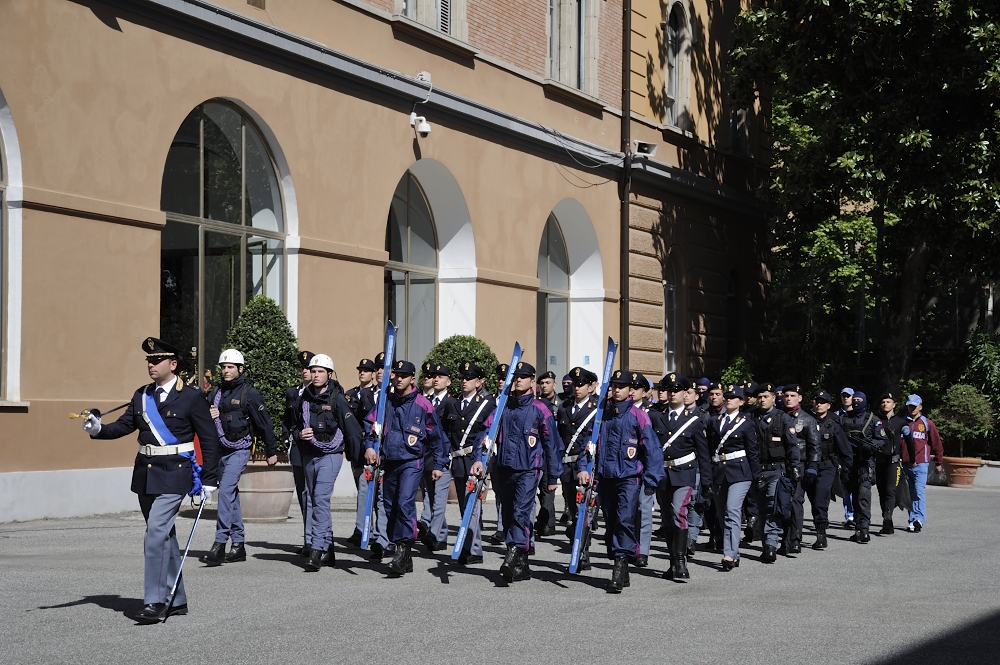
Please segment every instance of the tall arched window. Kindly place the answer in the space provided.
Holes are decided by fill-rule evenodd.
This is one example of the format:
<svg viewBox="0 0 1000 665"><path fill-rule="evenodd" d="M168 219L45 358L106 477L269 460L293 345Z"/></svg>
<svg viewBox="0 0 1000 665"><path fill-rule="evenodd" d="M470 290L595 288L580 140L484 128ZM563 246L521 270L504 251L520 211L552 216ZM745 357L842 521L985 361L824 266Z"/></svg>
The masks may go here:
<svg viewBox="0 0 1000 665"><path fill-rule="evenodd" d="M739 279L736 271L732 271L729 278L727 293L727 360L731 360L739 354L740 350L740 340L741 336L740 327L740 309L739 286Z"/></svg>
<svg viewBox="0 0 1000 665"><path fill-rule="evenodd" d="M536 334L537 359L536 370L540 373L551 370L560 378L568 371L569 271L566 248L560 228L554 216L550 215L544 228L539 249L537 273L540 283L537 299Z"/></svg>
<svg viewBox="0 0 1000 665"><path fill-rule="evenodd" d="M665 101L666 122L670 125L678 125L680 114L680 98L681 88L680 81L683 74L682 47L685 34L685 20L683 10L679 4L675 4L670 12L665 28L666 72Z"/></svg>
<svg viewBox="0 0 1000 665"><path fill-rule="evenodd" d="M0 139L0 399L7 395L5 383L6 347L4 334L6 329L6 313L7 309L6 296L6 277L7 265L6 260L7 246L6 191L8 178L3 141Z"/></svg>
<svg viewBox="0 0 1000 665"><path fill-rule="evenodd" d="M676 275L672 261L668 258L665 263L664 270L663 287L664 309L664 374L671 372L676 370L676 342L677 338L676 303Z"/></svg>
<svg viewBox="0 0 1000 665"><path fill-rule="evenodd" d="M437 245L433 219L425 196L414 176L407 172L400 181L394 193L389 214L385 243L389 258L385 273L385 315L398 326L396 358L409 360L419 365L427 355L436 340L436 299L438 266Z"/></svg>
<svg viewBox="0 0 1000 665"><path fill-rule="evenodd" d="M235 106L217 99L198 106L184 120L169 149L161 188L161 208L168 215L161 239L161 337L191 353L180 366L186 375L204 376L224 346L226 333L250 298L261 293L284 307L285 261L284 214L276 170L266 144L250 118Z"/></svg>

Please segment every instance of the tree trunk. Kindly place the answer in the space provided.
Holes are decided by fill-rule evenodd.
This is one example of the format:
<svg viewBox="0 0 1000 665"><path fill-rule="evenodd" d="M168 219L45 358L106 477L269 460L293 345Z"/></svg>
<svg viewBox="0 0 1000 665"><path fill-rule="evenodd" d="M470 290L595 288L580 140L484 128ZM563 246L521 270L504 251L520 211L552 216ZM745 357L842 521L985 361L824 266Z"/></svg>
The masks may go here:
<svg viewBox="0 0 1000 665"><path fill-rule="evenodd" d="M881 382L880 390L897 390L900 382L908 376L919 318L920 305L930 261L930 251L926 241L921 239L917 241L910 247L894 289L889 299L889 316L883 336L883 348L880 358L879 378Z"/></svg>

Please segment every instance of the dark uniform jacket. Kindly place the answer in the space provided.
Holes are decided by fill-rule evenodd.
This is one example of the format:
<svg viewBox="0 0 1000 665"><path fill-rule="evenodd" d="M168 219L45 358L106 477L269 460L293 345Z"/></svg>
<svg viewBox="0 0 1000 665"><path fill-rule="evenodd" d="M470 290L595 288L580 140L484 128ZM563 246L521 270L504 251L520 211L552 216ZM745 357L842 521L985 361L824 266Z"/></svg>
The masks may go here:
<svg viewBox="0 0 1000 665"><path fill-rule="evenodd" d="M302 455L309 458L320 455L344 452L349 460L356 460L361 456L362 427L357 421L345 398L340 383L330 380L324 392L320 392L311 384L303 390L295 406L295 422L291 430ZM330 450L326 451L301 438L301 431L307 427L313 428L313 436L317 442L330 444L337 439L337 433L341 434L342 440ZM309 410L309 424L305 424L303 416L305 407Z"/></svg>
<svg viewBox="0 0 1000 665"><path fill-rule="evenodd" d="M560 406L560 401L557 395L555 395L551 398L547 398L542 396L538 396L538 400L550 408L554 418L558 419L558 410Z"/></svg>
<svg viewBox="0 0 1000 665"><path fill-rule="evenodd" d="M817 419L820 437L821 461L831 461L841 467L842 471L848 471L852 468L853 458L852 448L838 420L828 413L826 417ZM815 468L819 463L812 463L808 466Z"/></svg>
<svg viewBox="0 0 1000 665"><path fill-rule="evenodd" d="M646 494L652 494L664 476L662 454L648 415L630 399L614 404L609 404L605 407L593 471L599 478L620 480L640 477ZM576 464L577 473L586 470L588 454L584 453Z"/></svg>
<svg viewBox="0 0 1000 665"><path fill-rule="evenodd" d="M571 465L576 462L580 453L590 441L596 416L590 416L597 408L597 398L592 394L577 410L574 415L573 411L576 401L572 399L560 405L557 415L557 420L562 460L564 464ZM579 429L579 433L574 440L574 436Z"/></svg>
<svg viewBox="0 0 1000 665"><path fill-rule="evenodd" d="M761 472L757 446L757 430L752 418L742 413L735 414L735 420L722 429L727 414L723 413L715 418L708 430L707 436L714 466L713 481L717 484L752 481L759 477ZM729 456L744 450L746 455L730 459Z"/></svg>
<svg viewBox="0 0 1000 665"><path fill-rule="evenodd" d="M877 462L899 462L901 451L902 429L907 423L906 417L898 414L894 414L890 417L886 419L885 414L880 414L886 431L887 441L880 452L876 453L875 458Z"/></svg>
<svg viewBox="0 0 1000 665"><path fill-rule="evenodd" d="M374 409L376 405L374 396L377 389L370 386L363 387L357 386L345 392L345 397L355 416L358 423L363 423L369 412Z"/></svg>
<svg viewBox="0 0 1000 665"><path fill-rule="evenodd" d="M179 377L168 389L167 397L157 407L163 422L180 443L190 443L198 436L203 460L201 478L204 485L218 486L219 440L204 396L198 389L185 385ZM179 455L162 455L148 457L139 453L135 459L131 490L138 494L186 494L192 489L193 483L190 459ZM115 422L103 424L95 439L117 439L138 430L138 445L160 445L143 418L143 395L149 393L157 403L154 383L136 390L125 412Z"/></svg>
<svg viewBox="0 0 1000 665"><path fill-rule="evenodd" d="M851 443L854 460L853 468L862 469L873 458L875 453L881 450L888 442L888 437L882 420L874 413L867 410L859 411L855 409L849 413L842 415L840 423L848 439Z"/></svg>
<svg viewBox="0 0 1000 665"><path fill-rule="evenodd" d="M804 471L803 465L820 462L819 430L815 418L799 406L794 410L786 412L788 419L787 427L788 435L798 448L801 461L794 464L799 468L800 472Z"/></svg>
<svg viewBox="0 0 1000 665"><path fill-rule="evenodd" d="M433 470L444 470L450 462L448 451L449 444L442 431L442 427L432 404L422 395L415 390L405 395L390 394L387 399L383 434L379 454L383 459L393 462L401 462L423 459L429 452ZM365 440L366 449L374 449L374 441L370 435ZM377 415L374 410L366 417L369 425L374 423Z"/></svg>
<svg viewBox="0 0 1000 665"><path fill-rule="evenodd" d="M660 444L667 478L670 485L676 487L694 487L698 482L697 474L701 473L701 482L707 485L710 481L711 463L703 416L695 407L685 407L678 418L672 423L670 418L671 412L669 405L665 404L662 412L652 409L649 414ZM682 464L677 464L675 460L683 459L693 453L696 458ZM667 443L678 431L682 433L667 446Z"/></svg>
<svg viewBox="0 0 1000 665"><path fill-rule="evenodd" d="M442 427L442 430L447 449L450 454L453 438L453 433L459 425L460 415L460 406L458 401L453 397L446 393L434 408ZM428 398L433 405L436 394ZM429 450L425 458L430 456Z"/></svg>
<svg viewBox="0 0 1000 665"><path fill-rule="evenodd" d="M282 419L282 437L288 441L289 462L294 466L302 466L301 455L295 438L291 436L291 431L295 424L296 420L295 409L299 399L307 384L301 384L286 388L285 393L285 403L286 407Z"/></svg>
<svg viewBox="0 0 1000 665"><path fill-rule="evenodd" d="M457 406L459 417L455 427L451 434L451 448L454 456L464 456L472 453L475 448L475 443L480 434L485 428L485 422L488 416L493 413L496 407L495 401L486 393L480 392L471 399L463 410L461 406L461 400L457 400Z"/></svg>
<svg viewBox="0 0 1000 665"><path fill-rule="evenodd" d="M775 469L769 465L781 463L792 466L801 465L800 449L797 444L797 440L790 435L790 430L795 428L795 424L786 413L776 407L772 407L768 412L758 409L756 420L759 460L763 470L767 471Z"/></svg>
<svg viewBox="0 0 1000 665"><path fill-rule="evenodd" d="M233 382L221 382L219 387L209 392L207 399L210 406L214 403L216 393L220 397L218 407L220 414L219 418L226 440L235 443L253 431L254 437L263 439L267 458L277 454L277 449L272 420L262 397L258 390L247 382L245 376L238 376ZM224 454L231 449L221 440L220 452Z"/></svg>
<svg viewBox="0 0 1000 665"><path fill-rule="evenodd" d="M524 395L508 397L497 437L496 463L513 471L531 471L540 470L548 474L549 479L559 477L563 471L560 444L556 426L550 409L529 392ZM477 441L477 450L481 450L486 434L484 429ZM487 428L491 425L496 414L495 410L484 423Z"/></svg>

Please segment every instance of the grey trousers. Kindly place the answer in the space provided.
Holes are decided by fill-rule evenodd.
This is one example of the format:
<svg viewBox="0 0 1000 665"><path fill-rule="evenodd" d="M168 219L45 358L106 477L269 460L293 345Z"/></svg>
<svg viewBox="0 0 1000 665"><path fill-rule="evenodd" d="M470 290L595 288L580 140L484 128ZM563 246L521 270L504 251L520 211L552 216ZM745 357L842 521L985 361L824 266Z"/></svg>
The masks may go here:
<svg viewBox="0 0 1000 665"><path fill-rule="evenodd" d="M158 495L138 494L139 504L147 525L144 540L144 604L164 603L180 567L181 555L176 537L175 522L184 494L162 494ZM173 602L174 607L187 603L183 580L181 577Z"/></svg>
<svg viewBox="0 0 1000 665"><path fill-rule="evenodd" d="M644 489L640 487L640 493L636 518L635 527L638 537L639 555L648 556L650 548L652 533L653 529L652 524L653 511L656 498L655 493L647 495Z"/></svg>
<svg viewBox="0 0 1000 665"><path fill-rule="evenodd" d="M664 479L657 488L657 493L661 507L661 511L669 505L672 519L672 528L668 531L673 531L677 529L688 530L688 517L691 511L691 502L694 495L694 488L689 486L674 486L669 484L669 479Z"/></svg>
<svg viewBox="0 0 1000 665"><path fill-rule="evenodd" d="M470 456L454 457L451 467L460 509L463 519L469 496L467 490L468 472L475 460ZM482 556L481 521L482 501L477 501L469 523L463 550L474 556Z"/></svg>
<svg viewBox="0 0 1000 665"><path fill-rule="evenodd" d="M245 535L239 496L238 483L250 457L250 449L244 450L234 450L221 456L219 462L219 475L217 523L215 542L225 544L230 538L234 544L245 542Z"/></svg>
<svg viewBox="0 0 1000 665"><path fill-rule="evenodd" d="M701 476L700 471L696 473L696 482L693 491L687 516L689 536L690 541L697 542L704 522L703 521L702 513L704 510L704 506L701 495Z"/></svg>
<svg viewBox="0 0 1000 665"><path fill-rule="evenodd" d="M447 469L442 471L443 475L436 481L432 480L433 464L425 464L422 480L423 498L423 506L419 521L427 526L429 534L439 543L447 543L448 527L446 517L447 500L452 480L451 472Z"/></svg>
<svg viewBox="0 0 1000 665"><path fill-rule="evenodd" d="M381 482L375 487L376 495L373 505L373 525L372 532L369 537L369 548L375 542L384 548L388 547L389 542L386 536L387 524L387 515L384 509L382 501ZM362 471L358 486L358 503L356 527L360 533L363 529L365 512L367 505L369 483L365 479Z"/></svg>
<svg viewBox="0 0 1000 665"><path fill-rule="evenodd" d="M735 559L739 559L739 545L741 536L742 508L745 497L753 481L739 481L741 482L716 484L715 488L718 519L724 524L723 547L725 556Z"/></svg>
<svg viewBox="0 0 1000 665"><path fill-rule="evenodd" d="M344 459L343 454L337 453L303 457L306 484L309 494L309 525L307 529L308 543L312 549L324 551L329 549L333 541L331 509L331 501L332 491Z"/></svg>

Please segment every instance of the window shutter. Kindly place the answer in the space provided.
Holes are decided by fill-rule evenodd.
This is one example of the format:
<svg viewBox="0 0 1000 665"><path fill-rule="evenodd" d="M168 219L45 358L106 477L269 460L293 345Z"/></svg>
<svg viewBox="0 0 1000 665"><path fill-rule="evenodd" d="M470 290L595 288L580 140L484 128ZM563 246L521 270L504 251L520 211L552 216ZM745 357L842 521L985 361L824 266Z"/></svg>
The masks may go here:
<svg viewBox="0 0 1000 665"><path fill-rule="evenodd" d="M438 29L445 34L450 34L451 12L451 0L438 0Z"/></svg>

